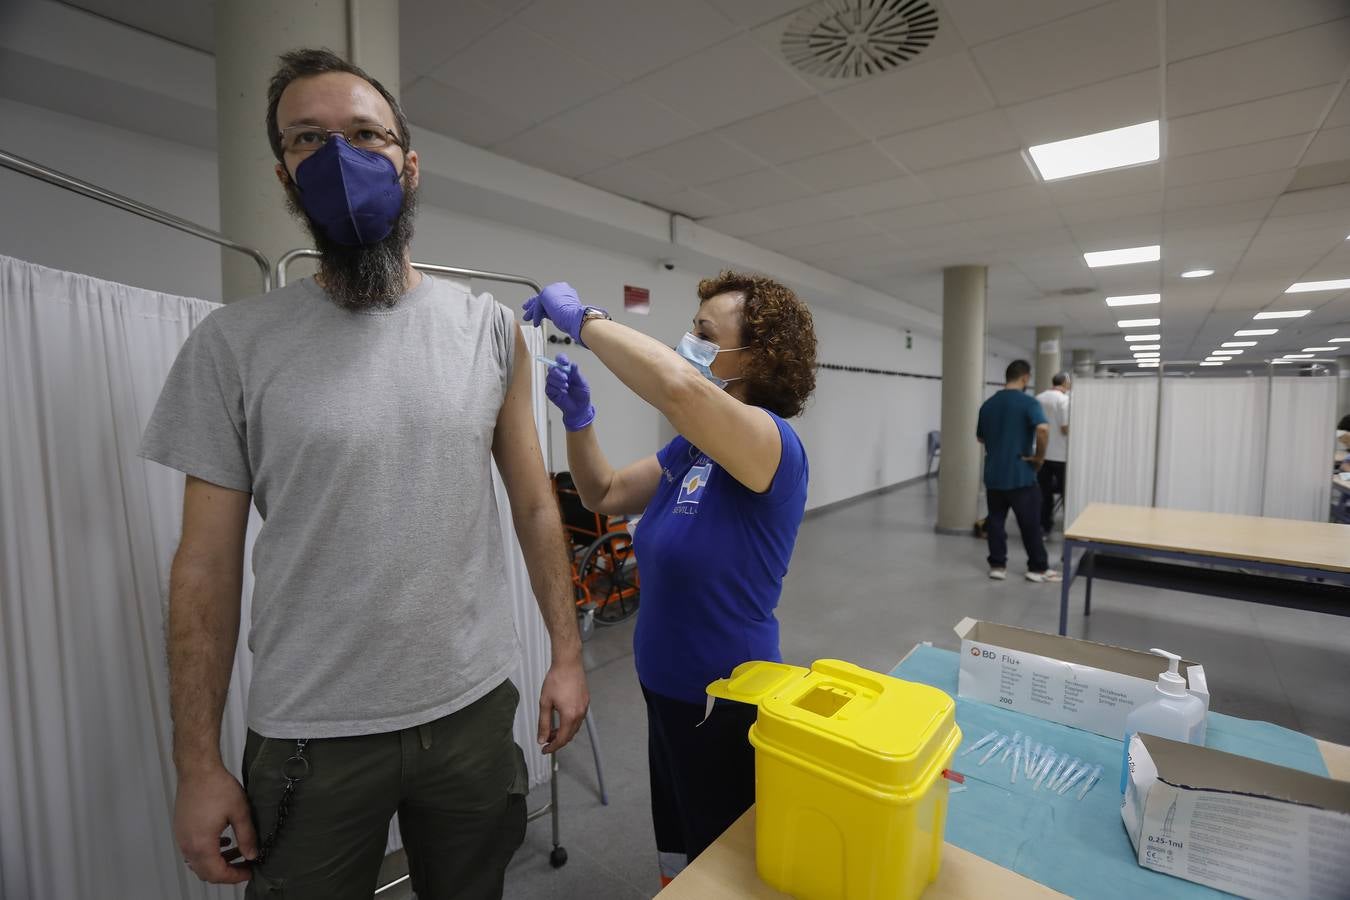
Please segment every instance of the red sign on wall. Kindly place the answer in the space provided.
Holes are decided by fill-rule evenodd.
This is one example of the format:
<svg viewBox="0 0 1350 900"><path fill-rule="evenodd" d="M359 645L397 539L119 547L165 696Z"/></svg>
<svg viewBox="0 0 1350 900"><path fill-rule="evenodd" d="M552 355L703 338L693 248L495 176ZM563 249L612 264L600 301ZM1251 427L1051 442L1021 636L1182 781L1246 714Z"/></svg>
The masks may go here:
<svg viewBox="0 0 1350 900"><path fill-rule="evenodd" d="M624 285L624 307L626 312L642 315L648 315L650 310L650 293L649 289L628 285Z"/></svg>

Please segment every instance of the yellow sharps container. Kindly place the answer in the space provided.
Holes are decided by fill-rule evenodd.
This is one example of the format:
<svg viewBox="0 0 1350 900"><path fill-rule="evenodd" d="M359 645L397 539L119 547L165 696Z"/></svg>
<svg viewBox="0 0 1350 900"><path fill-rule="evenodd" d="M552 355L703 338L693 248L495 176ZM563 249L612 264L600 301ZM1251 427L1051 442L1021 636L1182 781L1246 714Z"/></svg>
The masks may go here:
<svg viewBox="0 0 1350 900"><path fill-rule="evenodd" d="M762 880L800 900L900 900L918 897L939 872L948 795L947 780L942 776L961 740L952 698L935 688L876 673L843 661L819 660L809 669L777 663L751 662L737 666L731 677L709 685L710 696L759 705L759 712L748 736L756 751L757 867Z"/></svg>

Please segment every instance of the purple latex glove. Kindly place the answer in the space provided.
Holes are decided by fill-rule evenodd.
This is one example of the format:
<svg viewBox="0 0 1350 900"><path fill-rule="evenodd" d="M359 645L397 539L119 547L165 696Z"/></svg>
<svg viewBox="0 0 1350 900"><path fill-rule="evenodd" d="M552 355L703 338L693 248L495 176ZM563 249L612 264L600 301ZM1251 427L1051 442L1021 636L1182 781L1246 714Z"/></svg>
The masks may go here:
<svg viewBox="0 0 1350 900"><path fill-rule="evenodd" d="M596 412L591 400L591 391L588 383L575 363L570 361L566 355L560 353L556 359L558 366L550 369L546 377L545 394L563 414L563 424L567 431L574 432L588 427L594 420Z"/></svg>
<svg viewBox="0 0 1350 900"><path fill-rule="evenodd" d="M584 314L587 307L581 302L575 289L565 282L559 282L546 286L542 292L526 301L523 308L525 321L540 327L545 319L552 321L554 325L584 347L580 337L580 332Z"/></svg>

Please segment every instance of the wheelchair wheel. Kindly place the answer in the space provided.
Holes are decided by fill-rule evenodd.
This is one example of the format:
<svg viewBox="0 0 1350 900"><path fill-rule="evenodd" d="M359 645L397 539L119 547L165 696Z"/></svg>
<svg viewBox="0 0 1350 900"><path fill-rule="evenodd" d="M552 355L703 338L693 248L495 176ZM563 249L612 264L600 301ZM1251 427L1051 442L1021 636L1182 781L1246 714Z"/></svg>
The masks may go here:
<svg viewBox="0 0 1350 900"><path fill-rule="evenodd" d="M577 567L578 578L589 590L592 602L596 605L595 622L601 625L613 625L631 618L637 611L640 597L639 576L631 535L626 532L611 532L601 536L585 550Z"/></svg>

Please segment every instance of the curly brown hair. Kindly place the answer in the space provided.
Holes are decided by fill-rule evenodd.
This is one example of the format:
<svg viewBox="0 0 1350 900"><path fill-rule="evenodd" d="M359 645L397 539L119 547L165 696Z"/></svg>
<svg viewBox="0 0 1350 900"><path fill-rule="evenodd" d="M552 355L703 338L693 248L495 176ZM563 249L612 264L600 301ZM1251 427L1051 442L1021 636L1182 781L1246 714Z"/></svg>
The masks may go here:
<svg viewBox="0 0 1350 900"><path fill-rule="evenodd" d="M746 387L746 402L767 409L783 418L793 418L801 413L815 388L817 344L811 312L790 288L762 275L724 270L714 278L701 280L697 289L701 304L723 293L738 292L745 297L741 311L743 343L749 350L743 362L742 373Z"/></svg>

